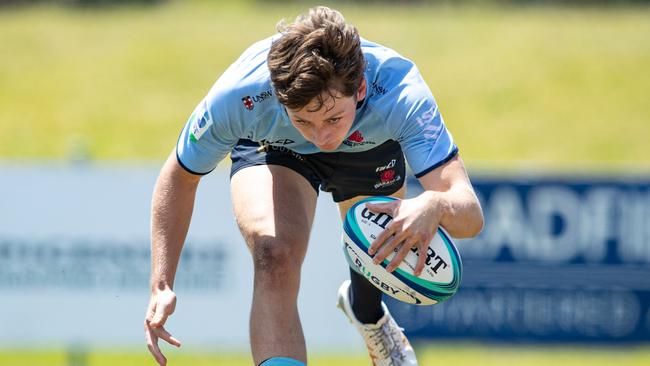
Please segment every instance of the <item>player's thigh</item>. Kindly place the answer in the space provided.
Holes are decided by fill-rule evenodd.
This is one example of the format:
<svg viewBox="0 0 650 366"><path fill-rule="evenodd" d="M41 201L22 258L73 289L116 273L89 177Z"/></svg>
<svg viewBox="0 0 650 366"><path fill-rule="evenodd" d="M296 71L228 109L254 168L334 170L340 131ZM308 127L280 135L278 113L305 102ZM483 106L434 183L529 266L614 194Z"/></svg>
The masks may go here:
<svg viewBox="0 0 650 366"><path fill-rule="evenodd" d="M347 212L353 205L361 200L371 196L358 196L338 203L340 215L343 221ZM406 184L404 184L399 190L390 196L396 197L402 199L406 196Z"/></svg>
<svg viewBox="0 0 650 366"><path fill-rule="evenodd" d="M314 215L317 197L316 192L310 183L302 176L296 172L286 167L277 165L259 165L247 167L236 172L231 179L231 190L234 213L241 232L254 255L257 250L273 250L277 249L282 252L291 251L293 256L301 253L300 260L304 256ZM259 245L281 247L279 248L255 248Z"/></svg>

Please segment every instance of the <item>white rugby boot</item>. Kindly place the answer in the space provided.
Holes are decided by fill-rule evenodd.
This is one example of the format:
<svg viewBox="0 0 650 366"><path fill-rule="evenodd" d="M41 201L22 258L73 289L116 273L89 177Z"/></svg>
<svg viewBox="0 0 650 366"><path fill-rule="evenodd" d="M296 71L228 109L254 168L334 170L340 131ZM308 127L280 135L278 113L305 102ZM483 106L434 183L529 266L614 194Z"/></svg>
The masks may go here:
<svg viewBox="0 0 650 366"><path fill-rule="evenodd" d="M375 324L363 324L357 320L353 312L349 299L350 280L345 280L339 289L337 307L341 309L348 318L351 323L355 326L364 339L374 366L419 366L413 349L404 334L403 329L399 327L389 312L385 304L382 301L382 306L384 310L384 316Z"/></svg>

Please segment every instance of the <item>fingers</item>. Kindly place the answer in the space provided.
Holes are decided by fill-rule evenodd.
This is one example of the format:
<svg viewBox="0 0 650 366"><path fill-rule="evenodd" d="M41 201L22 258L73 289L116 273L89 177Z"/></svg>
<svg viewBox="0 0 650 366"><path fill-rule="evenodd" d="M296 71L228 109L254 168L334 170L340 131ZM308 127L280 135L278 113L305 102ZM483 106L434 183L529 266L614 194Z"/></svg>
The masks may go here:
<svg viewBox="0 0 650 366"><path fill-rule="evenodd" d="M418 239L414 237L410 237L407 241L404 242L398 250L396 254L392 259L388 266L386 268L387 271L391 272L398 268L400 264L406 257L411 250L412 247L416 245Z"/></svg>
<svg viewBox="0 0 650 366"><path fill-rule="evenodd" d="M382 247L394 234L393 228L389 226L389 227L382 231L380 235L376 238L368 249L368 254L372 256L376 253L378 249Z"/></svg>
<svg viewBox="0 0 650 366"><path fill-rule="evenodd" d="M427 257L427 253L429 245L429 240L428 240L418 244L418 252L419 254L417 262L414 273L416 276L420 276L424 268Z"/></svg>
<svg viewBox="0 0 650 366"><path fill-rule="evenodd" d="M391 253L395 253L386 267L387 271L391 272L398 268L402 262L413 248L417 248L419 253L417 261L413 270L414 276L420 276L424 268L427 256L426 255L430 239L421 235L414 234L410 234L406 232L400 232L389 238L373 257L373 264L381 264Z"/></svg>
<svg viewBox="0 0 650 366"><path fill-rule="evenodd" d="M377 213L384 213L389 215L394 218L396 211L400 204L400 200L395 200L397 201L393 201L382 203L366 203L366 207L371 211ZM369 255L374 255L377 250L394 234L394 230L396 230L392 228L394 222L386 228L372 243L368 250Z"/></svg>
<svg viewBox="0 0 650 366"><path fill-rule="evenodd" d="M159 338L164 340L168 343L174 346L179 347L181 346L181 342L170 334L169 332L164 329L164 327L160 327L158 328L153 328L151 329L153 334Z"/></svg>
<svg viewBox="0 0 650 366"><path fill-rule="evenodd" d="M162 327L156 328L151 327L147 320L145 323L145 339L149 350L159 365L163 366L167 364L167 360L160 349L158 343L158 339L162 339L174 346L179 347L181 346L181 342L175 338L168 332Z"/></svg>
<svg viewBox="0 0 650 366"><path fill-rule="evenodd" d="M168 317L168 316L163 309L157 309L154 314L150 322L151 327L155 328L163 326L166 321Z"/></svg>
<svg viewBox="0 0 650 366"><path fill-rule="evenodd" d="M390 215L393 216L394 210L397 206L399 203L399 201L388 201L390 202L378 203L366 203L366 208L367 208L371 211L377 213L385 213Z"/></svg>
<svg viewBox="0 0 650 366"><path fill-rule="evenodd" d="M168 332L164 329L163 325L166 321L170 313L169 306L163 305L158 304L157 307L154 303L152 310L149 311L146 319L145 320L145 330L153 334L156 338L160 338L173 345L179 348L181 344L179 340L175 338Z"/></svg>
<svg viewBox="0 0 650 366"><path fill-rule="evenodd" d="M145 337L148 349L153 356L156 361L159 365L164 366L167 364L167 360L160 349L158 345L158 337L155 335L147 322L145 322Z"/></svg>
<svg viewBox="0 0 650 366"><path fill-rule="evenodd" d="M406 238L406 233L402 233L398 236L394 236L390 238L381 246L376 253L373 258L373 263L378 264L388 257Z"/></svg>
<svg viewBox="0 0 650 366"><path fill-rule="evenodd" d="M148 307L144 323L145 339L149 350L159 365L164 366L168 363L158 344L158 340L162 339L172 345L180 348L181 342L164 329L163 325L167 319L174 311L176 299L175 294L171 291L167 291L152 296L151 300Z"/></svg>

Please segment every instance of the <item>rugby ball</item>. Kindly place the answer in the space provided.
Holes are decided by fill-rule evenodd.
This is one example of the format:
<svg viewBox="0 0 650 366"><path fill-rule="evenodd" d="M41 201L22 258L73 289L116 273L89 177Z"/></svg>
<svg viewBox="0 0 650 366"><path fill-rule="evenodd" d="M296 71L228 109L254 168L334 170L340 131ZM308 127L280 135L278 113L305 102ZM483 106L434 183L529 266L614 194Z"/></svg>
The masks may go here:
<svg viewBox="0 0 650 366"><path fill-rule="evenodd" d="M454 295L458 289L461 281L462 269L461 259L457 249L446 232L440 227L430 243L427 253L419 253L417 248L412 249L399 266L391 274L385 268L396 253L391 253L382 263L375 265L371 257L368 253L368 249L381 232L389 226L393 218L389 215L384 213L375 213L366 208L366 203L379 203L398 200L392 197L371 197L362 200L353 205L347 213L344 222L343 245L344 253L350 267L365 277L375 286L385 293L403 302L420 305L432 305L443 301ZM427 255L424 269L419 277L414 275L414 271L419 255Z"/></svg>

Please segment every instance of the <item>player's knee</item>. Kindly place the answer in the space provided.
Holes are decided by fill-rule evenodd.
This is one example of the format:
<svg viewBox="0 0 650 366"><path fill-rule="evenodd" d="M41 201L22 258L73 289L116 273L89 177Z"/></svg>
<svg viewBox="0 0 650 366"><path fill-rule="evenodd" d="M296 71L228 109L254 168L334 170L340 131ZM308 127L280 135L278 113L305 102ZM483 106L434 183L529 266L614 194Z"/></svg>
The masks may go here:
<svg viewBox="0 0 650 366"><path fill-rule="evenodd" d="M300 265L302 261L302 255L297 252L296 248L300 247L299 243L293 243L287 240L282 240L275 237L264 236L257 238L253 246L253 260L256 277L265 282L271 282L286 283L299 278L300 270Z"/></svg>

